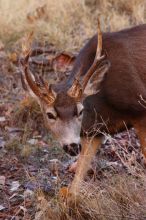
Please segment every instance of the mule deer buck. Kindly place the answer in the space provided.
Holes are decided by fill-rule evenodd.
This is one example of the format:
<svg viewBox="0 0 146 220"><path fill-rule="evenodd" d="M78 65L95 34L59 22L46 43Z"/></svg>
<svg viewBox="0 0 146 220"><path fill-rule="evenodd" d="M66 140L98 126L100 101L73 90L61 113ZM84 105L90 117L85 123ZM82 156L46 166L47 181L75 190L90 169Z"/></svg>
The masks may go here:
<svg viewBox="0 0 146 220"><path fill-rule="evenodd" d="M49 85L42 79L38 84L30 71L28 62L31 51L29 39L24 46L23 51L23 58L21 62L23 70L23 76L31 92L37 99L39 103L47 126L54 134L61 144L64 150L72 156L77 155L81 151L75 176L71 186L71 192L77 190L81 181L82 180L97 149L101 145L103 134L113 134L132 126L134 127L140 140L142 151L145 157L146 157L146 87L146 25L142 25L116 32L110 33L101 33L99 21L98 23L98 34L92 37L81 50L75 62L72 72L66 81L56 85Z"/></svg>

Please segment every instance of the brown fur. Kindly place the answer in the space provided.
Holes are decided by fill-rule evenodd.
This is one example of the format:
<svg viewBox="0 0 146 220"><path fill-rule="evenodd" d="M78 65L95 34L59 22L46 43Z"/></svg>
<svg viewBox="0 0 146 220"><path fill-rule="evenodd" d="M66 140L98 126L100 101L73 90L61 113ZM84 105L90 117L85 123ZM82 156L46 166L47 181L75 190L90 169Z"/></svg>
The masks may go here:
<svg viewBox="0 0 146 220"><path fill-rule="evenodd" d="M77 115L77 110L76 103L75 103L73 98L67 95L66 93L62 92L58 94L54 104L54 107L60 119L65 121L68 120L74 116ZM69 105L69 109L68 107Z"/></svg>
<svg viewBox="0 0 146 220"><path fill-rule="evenodd" d="M136 27L113 33L103 33L103 53L106 54L111 65L107 73L100 76L100 88L98 84L97 87L101 90L94 95L88 96L84 99L84 110L81 135L84 137L82 141L82 151L78 163L77 171L71 187L71 193L79 191L79 186L88 168L92 158L101 142L101 136L105 133L113 134L118 132L131 126L134 126L139 137L144 155L146 157L146 99L146 25L141 25ZM88 41L88 42L80 52L77 58L71 74L67 82L58 85L54 85L51 87L53 96L54 97L52 106L55 113L58 117L52 122L47 118L47 114L50 109L49 104L40 102L44 113L45 121L48 122L49 127L62 142L65 148L63 149L72 149L74 153L75 147L78 153L79 141L80 137L81 119L79 116L79 110L77 107L77 102L81 101L69 96L68 90L72 85L80 69L82 79L92 65L95 57L97 46L97 35L96 35ZM90 83L95 85L98 80L97 76L92 78L94 82ZM94 134L94 138L86 138L87 132L89 136ZM104 64L99 62L98 64Z"/></svg>
<svg viewBox="0 0 146 220"><path fill-rule="evenodd" d="M89 96L84 100L84 114L82 124L82 134L84 137L84 132L94 133L92 127L98 136L101 132L106 132L112 134L120 131L126 129L126 127L135 126L135 120L139 125L139 120L146 118L146 108L144 107L145 103L141 100L140 95L146 101L146 24L138 26L117 32L109 33L103 33L103 50L111 64L111 66L101 83L100 90L97 94ZM81 76L85 75L92 64L95 57L97 45L97 35L94 35L87 43L80 52L76 60L74 67L70 76L65 84L55 85L54 89L58 94L63 92L65 93L72 84L76 75L81 68ZM72 99L68 100L67 96L61 103L62 107L66 110L65 103L69 106L74 106L76 102ZM142 106L139 102L143 104Z"/></svg>
<svg viewBox="0 0 146 220"><path fill-rule="evenodd" d="M122 129L125 129L130 126L134 126L141 143L142 152L146 159L146 110L145 106L146 92L146 25L142 25L133 28L124 30L119 32L103 34L103 49L106 53L108 58L111 63L111 67L104 78L100 86L100 92L94 95L87 97L84 101L84 107L85 107L82 125L82 135L86 134L87 130L91 134L94 128L96 136L91 142L92 147L89 146L89 140L86 140L83 144L84 147L82 151L81 156L78 161L78 165L76 174L70 188L71 194L71 200L78 194L81 181L82 181L92 159L101 140L99 134L104 132L112 134L118 132ZM68 82L69 85L83 63L82 74L84 76L94 60L97 43L97 36L94 36L85 46L81 51L78 56L71 75ZM139 96L142 95L143 101ZM141 100L142 105L138 102Z"/></svg>
<svg viewBox="0 0 146 220"><path fill-rule="evenodd" d="M142 114L144 118L146 114L146 110L140 103L140 93L145 100L146 98L146 36L146 25L141 25L135 27L118 32L110 33L103 33L103 51L107 54L107 58L110 60L111 66L109 70L101 84L100 88L100 92L95 95L86 98L84 102L85 110L83 121L83 130L87 130L95 125L95 120L97 124L105 121L108 128L108 132L112 133L116 132L123 127L123 130L125 125L123 121L128 125L133 125L133 120L137 119L138 121ZM97 42L97 36L93 36L81 51L78 56L71 75L68 81L69 85L80 67L84 64L82 68L82 75L84 75L87 71L91 65L94 59L96 50ZM101 126L106 130L105 126Z"/></svg>

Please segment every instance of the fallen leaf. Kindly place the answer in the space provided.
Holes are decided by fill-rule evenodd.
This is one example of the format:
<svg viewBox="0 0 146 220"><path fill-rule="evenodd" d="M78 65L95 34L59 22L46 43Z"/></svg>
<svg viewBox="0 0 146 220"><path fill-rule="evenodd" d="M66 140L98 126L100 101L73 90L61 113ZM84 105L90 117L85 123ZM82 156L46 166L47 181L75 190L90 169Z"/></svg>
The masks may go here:
<svg viewBox="0 0 146 220"><path fill-rule="evenodd" d="M4 210L6 208L2 205L0 205L0 211Z"/></svg>
<svg viewBox="0 0 146 220"><path fill-rule="evenodd" d="M69 188L67 187L62 187L59 191L59 198L66 199L67 199L67 198L69 194Z"/></svg>
<svg viewBox="0 0 146 220"><path fill-rule="evenodd" d="M24 192L24 196L25 198L30 197L31 197L35 194L34 193L32 190L28 189L27 188Z"/></svg>
<svg viewBox="0 0 146 220"><path fill-rule="evenodd" d="M0 117L0 122L5 122L6 120L7 119L3 116Z"/></svg>
<svg viewBox="0 0 146 220"><path fill-rule="evenodd" d="M13 181L11 185L11 187L10 191L12 192L17 190L20 186L20 185L19 181Z"/></svg>
<svg viewBox="0 0 146 220"><path fill-rule="evenodd" d="M24 206L20 206L20 209L25 213L27 210Z"/></svg>
<svg viewBox="0 0 146 220"><path fill-rule="evenodd" d="M6 180L5 176L0 176L0 185L3 186L5 185L5 180Z"/></svg>
<svg viewBox="0 0 146 220"><path fill-rule="evenodd" d="M32 145L36 145L38 142L38 140L33 138L31 140L30 138L27 142Z"/></svg>
<svg viewBox="0 0 146 220"><path fill-rule="evenodd" d="M0 139L0 148L4 148L4 147L6 143L7 142Z"/></svg>

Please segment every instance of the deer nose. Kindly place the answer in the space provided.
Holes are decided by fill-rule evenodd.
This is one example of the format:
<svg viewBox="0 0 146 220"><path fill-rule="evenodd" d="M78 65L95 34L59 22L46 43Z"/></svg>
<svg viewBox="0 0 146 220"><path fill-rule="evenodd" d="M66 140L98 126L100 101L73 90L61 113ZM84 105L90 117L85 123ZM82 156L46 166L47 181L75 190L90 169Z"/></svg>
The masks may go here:
<svg viewBox="0 0 146 220"><path fill-rule="evenodd" d="M70 154L71 156L75 156L79 154L81 150L81 144L72 143L69 145L63 145L63 149L64 149L66 153Z"/></svg>

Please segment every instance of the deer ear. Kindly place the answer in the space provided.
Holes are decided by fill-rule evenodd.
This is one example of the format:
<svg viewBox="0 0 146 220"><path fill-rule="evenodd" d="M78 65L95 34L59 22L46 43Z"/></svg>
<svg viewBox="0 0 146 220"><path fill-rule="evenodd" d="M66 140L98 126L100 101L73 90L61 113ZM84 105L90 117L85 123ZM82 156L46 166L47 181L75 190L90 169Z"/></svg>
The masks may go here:
<svg viewBox="0 0 146 220"><path fill-rule="evenodd" d="M84 93L85 96L88 96L96 94L100 90L100 86L106 75L106 74L108 71L110 67L110 61L108 60L104 60L102 63L101 67L99 67L97 71L94 72L94 73L89 80L85 88Z"/></svg>
<svg viewBox="0 0 146 220"><path fill-rule="evenodd" d="M55 70L63 71L63 72L69 69L71 69L72 66L75 60L76 56L73 54L65 52L63 52L57 55L56 56L53 60L53 66Z"/></svg>

